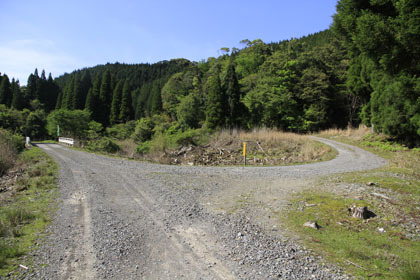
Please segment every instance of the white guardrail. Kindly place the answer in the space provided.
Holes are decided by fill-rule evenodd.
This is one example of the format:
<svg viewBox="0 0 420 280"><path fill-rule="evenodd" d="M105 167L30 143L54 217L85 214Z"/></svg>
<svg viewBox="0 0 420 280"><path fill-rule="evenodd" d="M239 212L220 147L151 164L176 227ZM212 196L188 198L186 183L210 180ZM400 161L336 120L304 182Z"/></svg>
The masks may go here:
<svg viewBox="0 0 420 280"><path fill-rule="evenodd" d="M60 137L58 139L59 143L63 143L71 146L74 146L74 141L75 143L74 139L70 138Z"/></svg>

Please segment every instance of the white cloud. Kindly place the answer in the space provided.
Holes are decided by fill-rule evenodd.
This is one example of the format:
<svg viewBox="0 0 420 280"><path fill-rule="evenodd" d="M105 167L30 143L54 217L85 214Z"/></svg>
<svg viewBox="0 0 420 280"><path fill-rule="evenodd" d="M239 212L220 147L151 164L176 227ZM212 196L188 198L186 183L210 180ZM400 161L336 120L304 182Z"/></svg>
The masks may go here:
<svg viewBox="0 0 420 280"><path fill-rule="evenodd" d="M47 76L50 71L54 77L62 74L67 71L68 72L75 70L81 63L77 58L58 50L53 42L49 40L17 40L13 41L0 41L0 72L7 74L11 78L13 77L20 80L21 85L26 84L29 74L33 72L36 67L40 74L43 68L47 72Z"/></svg>

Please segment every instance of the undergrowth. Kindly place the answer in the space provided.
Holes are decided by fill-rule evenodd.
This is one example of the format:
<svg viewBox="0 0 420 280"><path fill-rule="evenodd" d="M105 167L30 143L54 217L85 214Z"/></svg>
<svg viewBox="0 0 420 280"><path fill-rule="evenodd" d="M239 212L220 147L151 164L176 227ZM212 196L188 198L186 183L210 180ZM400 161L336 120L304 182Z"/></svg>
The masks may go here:
<svg viewBox="0 0 420 280"><path fill-rule="evenodd" d="M56 183L57 165L52 159L38 148L34 147L20 154L17 165L18 163L24 171L23 175L17 180L16 193L9 198L0 200L0 278L4 277L17 268L21 257L33 249L35 242L50 220L50 207L56 194Z"/></svg>

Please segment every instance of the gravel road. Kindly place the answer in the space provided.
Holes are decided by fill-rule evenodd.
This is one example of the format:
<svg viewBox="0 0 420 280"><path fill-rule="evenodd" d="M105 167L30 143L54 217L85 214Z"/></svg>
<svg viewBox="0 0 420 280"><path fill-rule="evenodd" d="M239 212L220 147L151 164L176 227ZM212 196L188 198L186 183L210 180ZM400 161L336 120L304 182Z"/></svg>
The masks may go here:
<svg viewBox="0 0 420 280"><path fill-rule="evenodd" d="M56 159L60 167L59 180L59 201L58 208L45 240L37 251L33 253L35 264L25 264L31 268L21 276L25 279L347 279L351 278L332 265L326 264L322 258L304 249L277 229L269 230L277 221L258 219L259 214L266 215L270 209L257 210L256 199L262 205L283 209L289 193L307 185L313 179L323 175L376 168L386 164L384 160L358 148L328 140L315 138L339 150L339 156L331 161L298 166L270 167L222 167L168 166L101 156L74 150L55 144L39 144L38 146ZM246 200L249 193L253 193L252 203L247 204L239 211L230 211L237 203L238 197Z"/></svg>

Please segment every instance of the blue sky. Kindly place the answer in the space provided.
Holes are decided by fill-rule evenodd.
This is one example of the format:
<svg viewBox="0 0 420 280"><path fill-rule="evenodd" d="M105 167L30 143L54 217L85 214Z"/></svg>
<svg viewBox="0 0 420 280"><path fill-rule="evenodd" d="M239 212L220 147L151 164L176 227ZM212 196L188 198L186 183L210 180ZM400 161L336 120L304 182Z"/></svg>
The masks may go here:
<svg viewBox="0 0 420 280"><path fill-rule="evenodd" d="M185 58L196 61L219 55L220 47L242 47L239 43L242 39L261 39L266 42L295 38L326 29L331 25L337 0L324 0L320 1L308 0L214 0L210 1L198 0L140 0L136 1L120 0L72 0L68 1L54 0L0 0L0 72L19 79L22 84L26 84L27 77L37 67L40 71L44 69L55 77L74 70L108 62L133 63L149 63L176 58Z"/></svg>

